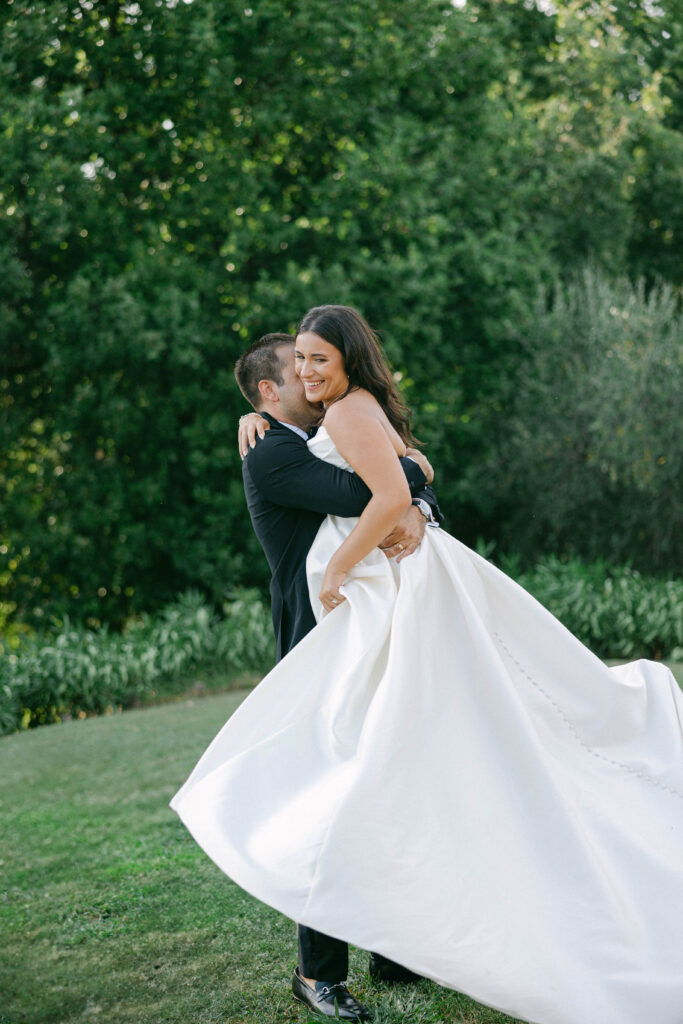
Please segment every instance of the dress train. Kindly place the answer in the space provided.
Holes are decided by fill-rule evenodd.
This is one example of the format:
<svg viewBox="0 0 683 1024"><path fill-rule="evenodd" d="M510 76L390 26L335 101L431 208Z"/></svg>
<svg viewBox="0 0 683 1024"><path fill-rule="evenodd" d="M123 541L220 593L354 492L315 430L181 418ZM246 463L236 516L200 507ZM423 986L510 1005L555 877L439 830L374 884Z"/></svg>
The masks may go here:
<svg viewBox="0 0 683 1024"><path fill-rule="evenodd" d="M608 669L519 585L442 530L431 529L417 552L397 566L375 551L355 567L343 589L347 600L327 616L254 690L221 730L171 804L208 855L240 886L296 921L384 955L438 982L533 1024L683 1024L683 696L666 666L646 661ZM308 558L309 581L314 606L325 565L356 521L327 517ZM319 456L346 466L323 428L309 444Z"/></svg>

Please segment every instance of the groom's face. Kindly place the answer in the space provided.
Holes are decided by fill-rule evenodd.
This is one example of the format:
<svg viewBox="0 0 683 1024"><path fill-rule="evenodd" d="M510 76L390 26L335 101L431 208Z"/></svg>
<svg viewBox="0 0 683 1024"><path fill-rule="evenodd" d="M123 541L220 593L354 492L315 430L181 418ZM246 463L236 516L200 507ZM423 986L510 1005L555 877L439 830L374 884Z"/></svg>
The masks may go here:
<svg viewBox="0 0 683 1024"><path fill-rule="evenodd" d="M306 429L318 421L323 411L322 406L312 403L307 400L303 384L295 371L294 344L283 346L276 351L282 370L283 384L277 386L279 403L278 418Z"/></svg>

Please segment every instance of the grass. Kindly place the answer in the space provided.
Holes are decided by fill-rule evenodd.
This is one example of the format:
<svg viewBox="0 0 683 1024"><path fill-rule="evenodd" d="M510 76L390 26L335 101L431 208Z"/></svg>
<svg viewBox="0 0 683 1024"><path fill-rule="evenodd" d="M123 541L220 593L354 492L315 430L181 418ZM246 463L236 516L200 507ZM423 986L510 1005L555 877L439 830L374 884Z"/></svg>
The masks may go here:
<svg viewBox="0 0 683 1024"><path fill-rule="evenodd" d="M0 740L1 815L0 852L0 1024L289 1024L302 1024L311 1018L292 998L288 987L297 953L293 924L247 895L225 877L199 849L167 805L203 748L245 695L233 692L32 730ZM350 979L352 990L375 1010L376 1024L511 1024L512 1019L428 982L398 990L369 981L366 953L352 949Z"/></svg>

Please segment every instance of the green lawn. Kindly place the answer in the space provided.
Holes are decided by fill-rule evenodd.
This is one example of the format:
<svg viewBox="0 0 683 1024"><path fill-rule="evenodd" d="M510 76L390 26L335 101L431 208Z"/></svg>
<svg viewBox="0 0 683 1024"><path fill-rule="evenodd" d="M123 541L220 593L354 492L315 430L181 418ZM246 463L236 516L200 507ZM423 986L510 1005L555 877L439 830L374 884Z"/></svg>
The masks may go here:
<svg viewBox="0 0 683 1024"><path fill-rule="evenodd" d="M0 815L0 1024L268 1024L309 1021L309 1014L291 999L289 984L296 957L295 931L291 922L252 899L230 882L197 847L167 804L206 744L245 694L229 693L32 730L0 740ZM398 990L370 982L365 952L352 950L351 988L376 1011L377 1024L466 1022L472 1024L510 1024L511 1018L479 1006L465 997L426 982Z"/></svg>

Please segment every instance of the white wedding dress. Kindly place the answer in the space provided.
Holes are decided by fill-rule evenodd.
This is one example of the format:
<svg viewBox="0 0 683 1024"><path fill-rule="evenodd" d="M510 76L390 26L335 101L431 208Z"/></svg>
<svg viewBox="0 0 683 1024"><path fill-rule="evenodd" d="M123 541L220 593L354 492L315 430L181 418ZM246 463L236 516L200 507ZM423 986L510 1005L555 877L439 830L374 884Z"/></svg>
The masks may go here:
<svg viewBox="0 0 683 1024"><path fill-rule="evenodd" d="M683 696L666 666L646 661L609 669L517 584L441 529L428 529L419 550L397 566L377 550L355 567L343 589L346 598L251 693L208 748L171 804L208 856L244 889L298 922L384 955L446 986L534 1024L683 1024ZM326 564L356 521L328 516L321 527L307 561L313 608ZM309 444L317 456L348 469L323 427Z"/></svg>

